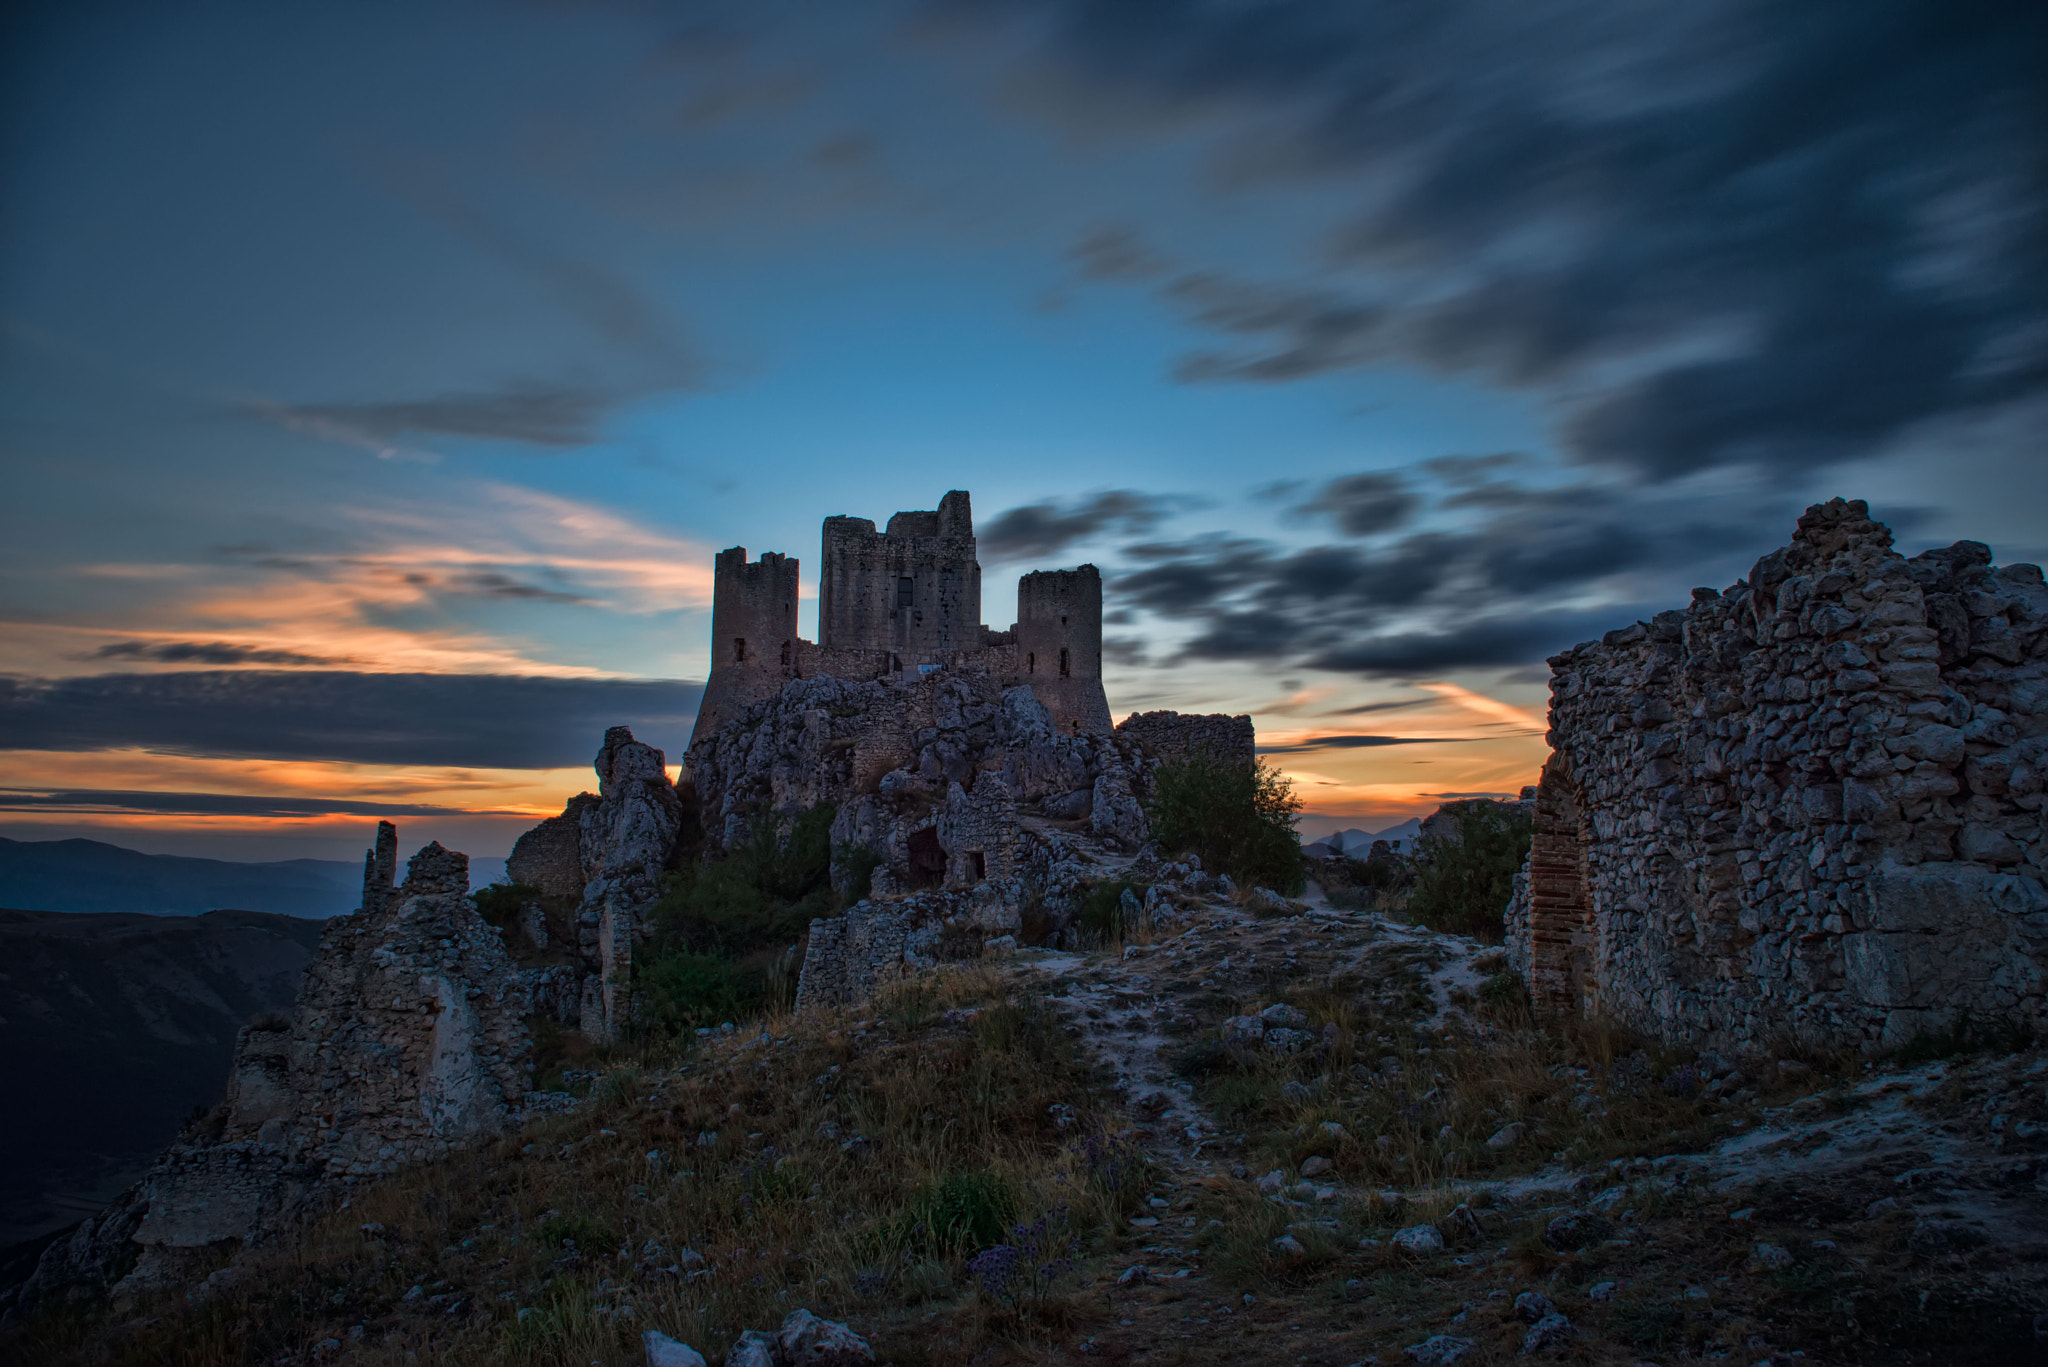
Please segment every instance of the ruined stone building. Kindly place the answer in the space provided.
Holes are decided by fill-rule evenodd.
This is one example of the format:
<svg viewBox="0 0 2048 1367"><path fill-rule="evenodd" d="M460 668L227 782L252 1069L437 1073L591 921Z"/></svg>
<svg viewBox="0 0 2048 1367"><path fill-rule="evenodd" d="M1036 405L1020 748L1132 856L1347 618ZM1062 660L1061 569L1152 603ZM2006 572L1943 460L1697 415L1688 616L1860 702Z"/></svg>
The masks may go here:
<svg viewBox="0 0 2048 1367"><path fill-rule="evenodd" d="M1111 728L1101 677L1102 590L1095 566L1029 573L1019 581L1016 622L1005 632L982 625L981 579L968 492L951 491L934 511L897 512L880 533L871 520L836 515L823 521L818 643L798 636L799 561L771 551L750 564L744 546L725 550L715 560L711 666L691 745L794 680L828 677L856 681L913 676L939 667L984 672L1006 687L1029 686L1064 734L1101 734Z"/></svg>
<svg viewBox="0 0 2048 1367"><path fill-rule="evenodd" d="M1790 545L1760 559L1746 580L1552 657L1549 760L1536 794L1534 846L1509 916L1509 945L1540 1009L1553 1015L1600 1015L1677 1042L1752 1050L1785 1038L1884 1049L1967 1020L1981 1027L2048 1027L2048 793L2048 589L2036 565L1994 566L1989 548L1971 541L1905 559L1860 500L1809 507Z"/></svg>
<svg viewBox="0 0 2048 1367"><path fill-rule="evenodd" d="M468 857L431 843L411 858L403 885L394 887L397 830L383 821L367 861L362 907L328 923L290 1019L258 1020L240 1032L224 1104L173 1144L137 1187L47 1251L25 1291L24 1304L74 1288L101 1289L110 1274L132 1266L121 1285L131 1291L186 1283L197 1269L218 1264L220 1251L261 1241L354 1183L448 1153L518 1125L532 1101L531 993L498 934L469 901Z"/></svg>

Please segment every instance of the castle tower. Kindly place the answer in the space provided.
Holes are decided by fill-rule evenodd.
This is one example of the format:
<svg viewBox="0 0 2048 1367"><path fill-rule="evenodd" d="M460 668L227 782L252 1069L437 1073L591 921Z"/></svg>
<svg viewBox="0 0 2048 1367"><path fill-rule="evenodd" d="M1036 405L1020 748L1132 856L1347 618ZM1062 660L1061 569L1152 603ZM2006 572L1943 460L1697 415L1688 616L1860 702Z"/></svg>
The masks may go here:
<svg viewBox="0 0 2048 1367"><path fill-rule="evenodd" d="M825 650L853 649L889 652L897 669L981 646L980 575L968 492L946 493L937 510L897 512L880 534L869 519L841 516L827 518L823 525L819 642Z"/></svg>
<svg viewBox="0 0 2048 1367"><path fill-rule="evenodd" d="M706 735L753 703L772 696L797 675L799 560L770 551L750 565L744 546L722 551L715 559L711 666L693 735Z"/></svg>
<svg viewBox="0 0 2048 1367"><path fill-rule="evenodd" d="M1016 629L1016 656L1018 676L1050 711L1059 730L1071 734L1102 734L1112 728L1102 681L1102 585L1098 569L1089 563L1075 569L1032 572L1019 578Z"/></svg>

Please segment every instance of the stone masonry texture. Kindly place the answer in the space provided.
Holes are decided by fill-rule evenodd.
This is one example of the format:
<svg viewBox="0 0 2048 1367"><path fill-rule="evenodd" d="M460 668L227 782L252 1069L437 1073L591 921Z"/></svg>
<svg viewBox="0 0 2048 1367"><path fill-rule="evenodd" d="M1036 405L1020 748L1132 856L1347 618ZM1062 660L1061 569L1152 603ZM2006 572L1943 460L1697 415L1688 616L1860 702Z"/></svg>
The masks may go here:
<svg viewBox="0 0 2048 1367"><path fill-rule="evenodd" d="M1552 657L1549 760L1535 795L1535 841L1507 917L1510 951L1540 1009L1552 1015L1598 1014L1677 1043L1756 1051L1788 1039L1880 1051L1967 1021L1985 1027L2048 1027L2048 839L2044 839L2043 769L2048 766L2048 590L2036 565L1995 566L1989 547L1968 541L1906 559L1860 500L1809 507L1789 545L1760 559L1744 581Z"/></svg>

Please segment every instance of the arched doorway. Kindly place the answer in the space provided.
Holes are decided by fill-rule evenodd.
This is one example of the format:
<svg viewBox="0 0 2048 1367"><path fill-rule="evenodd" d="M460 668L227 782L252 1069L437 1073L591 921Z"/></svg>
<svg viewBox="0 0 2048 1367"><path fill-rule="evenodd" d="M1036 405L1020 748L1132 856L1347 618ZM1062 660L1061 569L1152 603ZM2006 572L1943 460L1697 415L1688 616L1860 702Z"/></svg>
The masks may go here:
<svg viewBox="0 0 2048 1367"><path fill-rule="evenodd" d="M1537 791L1529 876L1530 994L1537 1013L1554 1017L1592 1014L1597 991L1591 964L1594 937L1587 865L1588 834L1582 793L1560 753L1547 764Z"/></svg>

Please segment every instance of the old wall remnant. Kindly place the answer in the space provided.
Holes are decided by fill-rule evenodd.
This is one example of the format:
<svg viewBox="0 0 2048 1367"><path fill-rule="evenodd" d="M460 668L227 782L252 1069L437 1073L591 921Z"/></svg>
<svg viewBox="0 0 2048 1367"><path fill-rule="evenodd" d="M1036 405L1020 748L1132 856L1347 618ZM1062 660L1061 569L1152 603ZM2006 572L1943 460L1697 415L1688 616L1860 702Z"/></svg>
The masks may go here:
<svg viewBox="0 0 2048 1367"><path fill-rule="evenodd" d="M1994 566L1989 548L1968 541L1906 559L1860 500L1809 507L1790 545L1765 557L1728 591L1695 590L1692 603L1552 657L1551 756L1536 794L1535 843L1509 918L1509 945L1539 1007L1550 1014L1600 1014L1671 1040L1754 1050L1782 1036L1884 1049L1956 1024L2048 1026L2048 861L2042 773L2048 761L2048 588L2035 565Z"/></svg>

